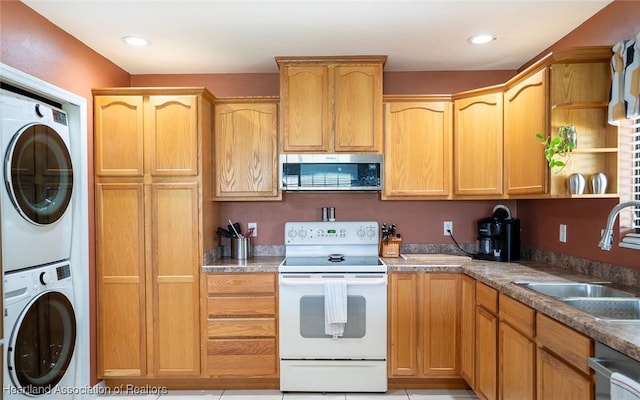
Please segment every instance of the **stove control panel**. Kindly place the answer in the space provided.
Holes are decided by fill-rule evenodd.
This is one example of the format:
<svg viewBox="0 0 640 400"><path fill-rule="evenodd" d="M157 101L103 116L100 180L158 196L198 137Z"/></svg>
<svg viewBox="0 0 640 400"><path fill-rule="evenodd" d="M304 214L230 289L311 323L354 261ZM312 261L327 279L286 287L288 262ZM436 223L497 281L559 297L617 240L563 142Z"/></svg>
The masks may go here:
<svg viewBox="0 0 640 400"><path fill-rule="evenodd" d="M375 221L341 221L321 222L317 221L315 222L289 222L285 223L285 244L305 244L309 245L316 244L377 244L379 240L379 224Z"/></svg>

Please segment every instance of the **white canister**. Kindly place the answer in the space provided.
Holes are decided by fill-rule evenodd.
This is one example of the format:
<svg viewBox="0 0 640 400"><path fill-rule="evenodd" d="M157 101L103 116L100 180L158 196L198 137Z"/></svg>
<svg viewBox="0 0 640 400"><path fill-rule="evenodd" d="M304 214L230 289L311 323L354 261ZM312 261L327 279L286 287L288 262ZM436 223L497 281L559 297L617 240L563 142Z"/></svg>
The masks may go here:
<svg viewBox="0 0 640 400"><path fill-rule="evenodd" d="M586 181L584 176L580 173L574 173L569 176L567 180L569 192L571 194L575 194L580 195L584 193L585 185Z"/></svg>
<svg viewBox="0 0 640 400"><path fill-rule="evenodd" d="M590 180L592 192L594 194L604 194L606 191L608 182L607 177L604 173L600 172L591 176Z"/></svg>

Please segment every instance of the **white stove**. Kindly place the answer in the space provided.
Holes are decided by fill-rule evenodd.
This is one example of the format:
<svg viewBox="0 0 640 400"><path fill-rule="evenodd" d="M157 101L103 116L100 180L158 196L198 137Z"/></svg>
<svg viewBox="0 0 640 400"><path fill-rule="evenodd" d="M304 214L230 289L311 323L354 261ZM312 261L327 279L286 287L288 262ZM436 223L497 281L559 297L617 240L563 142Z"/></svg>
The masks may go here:
<svg viewBox="0 0 640 400"><path fill-rule="evenodd" d="M336 221L334 222L286 222L285 227L285 240L286 258L279 267L279 272L387 272L387 266L378 258L379 246L379 224L374 221L361 222L357 221Z"/></svg>
<svg viewBox="0 0 640 400"><path fill-rule="evenodd" d="M379 224L374 221L336 221L332 222L289 222L285 224L286 257L279 267L279 309L280 387L281 391L320 392L385 392L387 388L387 266L379 259ZM335 315L340 315L340 321L335 320Z"/></svg>

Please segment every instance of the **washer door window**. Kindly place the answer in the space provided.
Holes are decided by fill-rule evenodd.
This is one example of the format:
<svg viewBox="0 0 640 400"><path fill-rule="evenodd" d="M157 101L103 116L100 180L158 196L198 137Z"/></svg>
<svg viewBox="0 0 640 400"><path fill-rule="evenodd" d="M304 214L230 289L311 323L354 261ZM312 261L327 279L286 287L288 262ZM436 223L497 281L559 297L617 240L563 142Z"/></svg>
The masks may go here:
<svg viewBox="0 0 640 400"><path fill-rule="evenodd" d="M49 393L63 377L72 359L76 337L76 318L71 304L67 297L59 292L46 292L31 301L21 316L12 335L8 355L8 365L12 380L18 389L29 395L39 395Z"/></svg>
<svg viewBox="0 0 640 400"><path fill-rule="evenodd" d="M24 218L36 225L45 225L53 223L62 217L68 206L71 199L73 184L73 173L70 155L66 145L58 133L49 126L41 124L33 124L27 126L17 133L8 149L5 162L5 181L10 197L16 208Z"/></svg>

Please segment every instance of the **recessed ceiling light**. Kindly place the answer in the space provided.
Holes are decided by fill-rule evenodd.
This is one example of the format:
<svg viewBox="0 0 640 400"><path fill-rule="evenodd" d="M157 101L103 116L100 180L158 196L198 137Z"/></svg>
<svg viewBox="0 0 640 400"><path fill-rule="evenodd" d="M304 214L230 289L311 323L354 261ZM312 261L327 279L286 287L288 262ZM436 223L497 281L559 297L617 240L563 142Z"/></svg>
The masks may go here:
<svg viewBox="0 0 640 400"><path fill-rule="evenodd" d="M472 36L467 39L468 42L472 44L485 44L490 42L496 40L496 37L491 34L478 34Z"/></svg>
<svg viewBox="0 0 640 400"><path fill-rule="evenodd" d="M122 37L122 41L127 44L130 45L135 46L142 47L150 45L151 41L143 37L139 36L127 35L129 36L126 36Z"/></svg>

